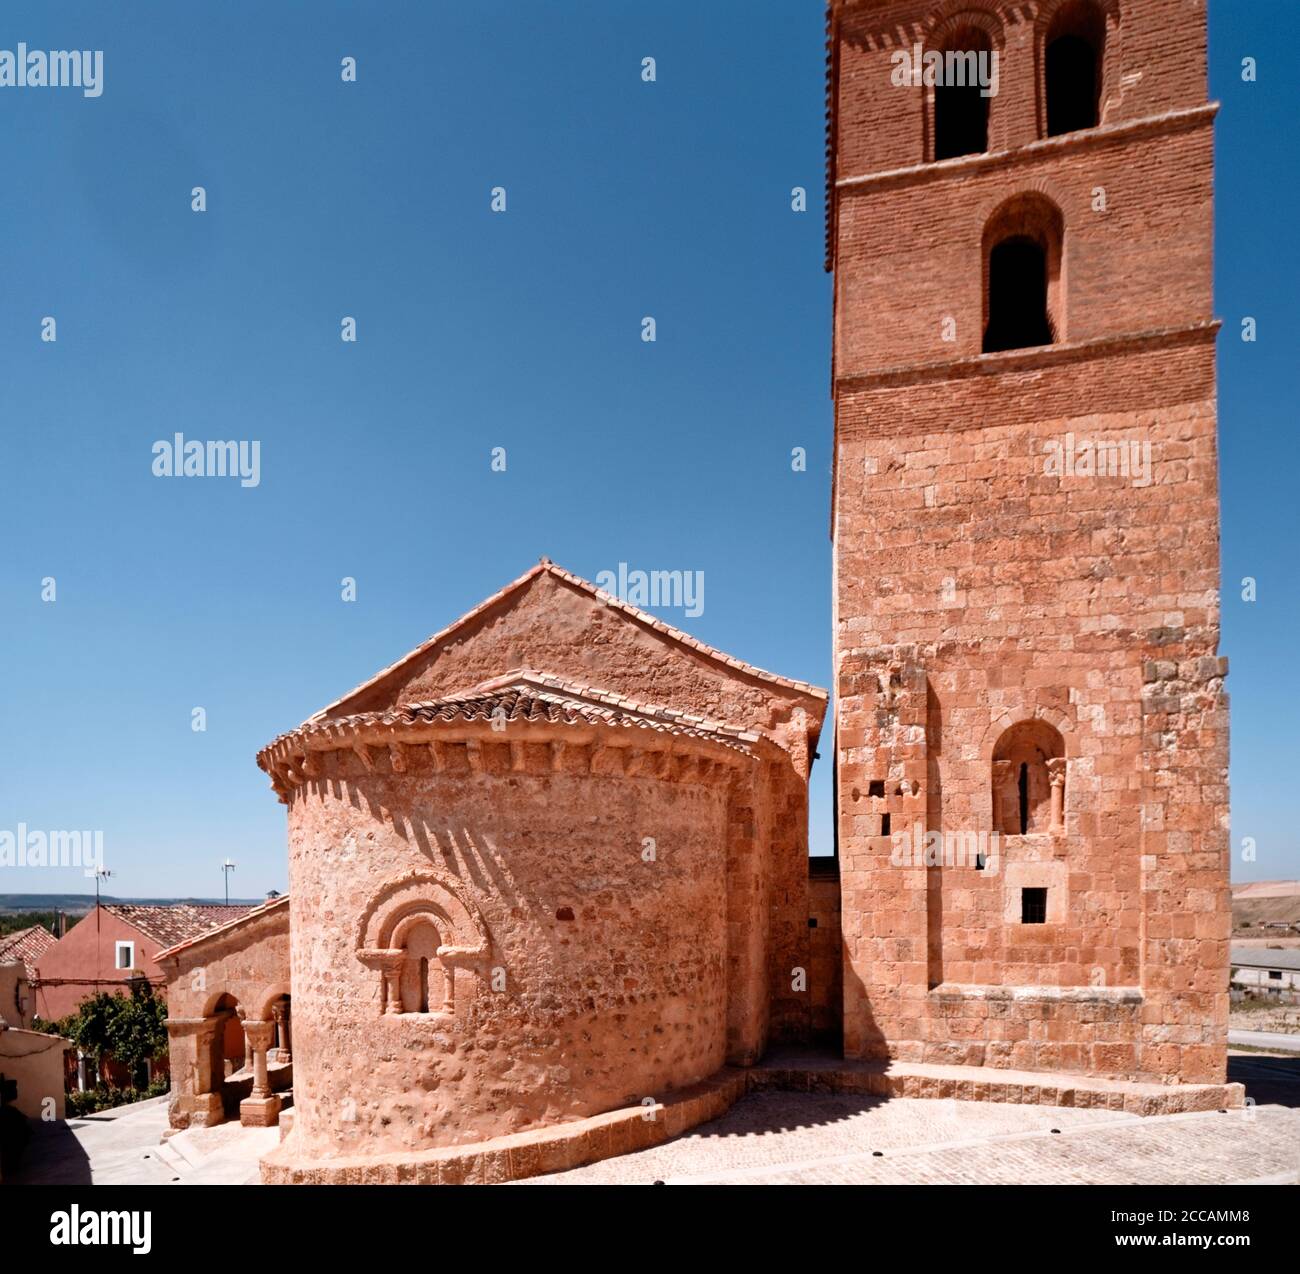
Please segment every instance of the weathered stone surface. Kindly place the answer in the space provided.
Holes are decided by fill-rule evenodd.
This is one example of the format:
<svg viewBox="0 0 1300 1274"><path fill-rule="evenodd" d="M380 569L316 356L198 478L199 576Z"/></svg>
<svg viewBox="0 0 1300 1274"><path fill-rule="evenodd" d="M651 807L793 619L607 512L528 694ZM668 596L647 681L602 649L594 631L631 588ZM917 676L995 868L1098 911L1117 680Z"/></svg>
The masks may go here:
<svg viewBox="0 0 1300 1274"><path fill-rule="evenodd" d="M288 807L295 1120L276 1161L291 1180L310 1163L413 1155L586 1121L583 1156L623 1153L658 1131L606 1113L656 1106L716 1075L728 1060L752 1064L772 1039L805 1040L809 1031L807 892L806 781L824 703L822 693L720 656L545 563L453 627L264 751L258 759ZM441 1172L477 1181L513 1176L509 1156L438 1158Z"/></svg>
<svg viewBox="0 0 1300 1274"><path fill-rule="evenodd" d="M997 2L966 12L920 0L833 6L831 264L835 273L835 679L844 966L844 1035L846 1055L1216 1084L1224 1078L1229 923L1226 663L1218 658L1218 523L1211 250L1213 108L1205 103L1205 11L1169 1L1093 5L1100 35L1099 127L1046 138L1042 54L1060 5ZM988 99L988 151L931 164L936 89L890 82L899 47L969 48L980 31L1000 57L998 93ZM1012 229L1043 244L1052 344L985 355L991 246ZM1002 835L996 871L950 858L901 867L890 857L912 830L945 838ZM1080 443L1137 446L1137 467L1112 475L1047 462Z"/></svg>

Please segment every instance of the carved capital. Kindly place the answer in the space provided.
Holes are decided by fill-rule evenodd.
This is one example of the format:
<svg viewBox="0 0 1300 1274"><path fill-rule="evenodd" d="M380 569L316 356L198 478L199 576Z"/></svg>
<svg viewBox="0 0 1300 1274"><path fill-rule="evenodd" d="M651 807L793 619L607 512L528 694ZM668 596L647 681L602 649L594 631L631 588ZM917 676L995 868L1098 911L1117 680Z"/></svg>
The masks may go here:
<svg viewBox="0 0 1300 1274"><path fill-rule="evenodd" d="M271 1047L274 1036L274 1022L264 1021L258 1021L245 1021L244 1026L245 1037L254 1052L263 1052Z"/></svg>
<svg viewBox="0 0 1300 1274"><path fill-rule="evenodd" d="M445 945L438 947L436 954L440 960L449 965L471 966L486 957L489 952L487 944L483 943L476 946L457 946Z"/></svg>

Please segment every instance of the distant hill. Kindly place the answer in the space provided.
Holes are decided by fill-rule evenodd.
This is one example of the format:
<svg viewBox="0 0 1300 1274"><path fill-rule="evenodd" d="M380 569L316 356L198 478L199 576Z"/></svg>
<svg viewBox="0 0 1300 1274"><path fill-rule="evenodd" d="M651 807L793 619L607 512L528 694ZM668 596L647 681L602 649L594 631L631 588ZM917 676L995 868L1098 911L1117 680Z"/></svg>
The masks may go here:
<svg viewBox="0 0 1300 1274"><path fill-rule="evenodd" d="M1232 912L1234 934L1254 933L1264 937L1269 931L1265 926L1278 923L1300 925L1300 880L1247 882L1232 885Z"/></svg>
<svg viewBox="0 0 1300 1274"><path fill-rule="evenodd" d="M95 894L22 894L13 894L0 894L0 914L17 912L38 911L44 912L63 911L71 915L85 915L95 906ZM203 904L220 904L225 902L224 898L177 897L173 898L123 897L101 895L100 901L107 904L121 903L167 905L180 903ZM229 903L255 906L265 901L264 896L255 899L231 898Z"/></svg>

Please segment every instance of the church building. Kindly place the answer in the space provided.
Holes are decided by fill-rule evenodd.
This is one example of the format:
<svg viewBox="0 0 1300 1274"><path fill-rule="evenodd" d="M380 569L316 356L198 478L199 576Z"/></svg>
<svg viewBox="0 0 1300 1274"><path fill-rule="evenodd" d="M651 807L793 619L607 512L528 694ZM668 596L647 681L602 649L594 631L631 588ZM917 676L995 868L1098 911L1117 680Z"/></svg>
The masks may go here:
<svg viewBox="0 0 1300 1274"><path fill-rule="evenodd" d="M262 1163L265 1181L492 1182L557 1170L666 1140L756 1087L1095 1105L1144 1113L1241 1105L1241 1085L1226 1085L1229 911L1226 660L1219 656L1219 557L1212 249L1213 104L1206 102L1206 12L1202 0L835 0L828 12L827 268L833 271L833 693L761 670L701 642L545 560L440 633L264 747L256 759L287 811L289 897L157 957L173 978L174 1126L230 1119L281 1126L282 1142ZM835 778L835 856L808 858L808 778L820 748Z"/></svg>

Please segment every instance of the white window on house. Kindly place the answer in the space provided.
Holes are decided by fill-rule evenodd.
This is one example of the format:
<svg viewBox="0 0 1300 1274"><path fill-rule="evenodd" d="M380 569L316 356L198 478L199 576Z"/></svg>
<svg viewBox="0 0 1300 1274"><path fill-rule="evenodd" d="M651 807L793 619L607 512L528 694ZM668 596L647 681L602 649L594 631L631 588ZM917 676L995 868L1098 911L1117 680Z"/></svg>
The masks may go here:
<svg viewBox="0 0 1300 1274"><path fill-rule="evenodd" d="M115 968L121 970L128 970L134 968L134 943L130 941L117 941L115 949Z"/></svg>

